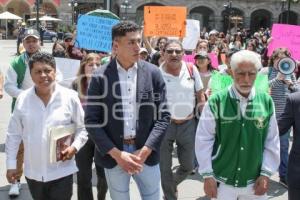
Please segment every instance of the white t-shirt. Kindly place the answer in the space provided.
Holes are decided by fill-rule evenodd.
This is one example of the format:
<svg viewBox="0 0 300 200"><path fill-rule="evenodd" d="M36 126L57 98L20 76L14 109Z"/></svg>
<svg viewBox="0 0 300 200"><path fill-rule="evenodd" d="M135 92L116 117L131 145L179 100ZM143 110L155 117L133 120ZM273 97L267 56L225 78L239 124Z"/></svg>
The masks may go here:
<svg viewBox="0 0 300 200"><path fill-rule="evenodd" d="M201 80L200 75L196 67L193 65L193 72L194 80L192 79L187 67L186 63L182 61L182 65L181 70L179 76L175 76L166 72L164 68L164 62L160 67L161 72L164 80L166 84L167 92L167 98L169 110L172 119L178 119L176 120L186 119L194 111L195 105L195 91L197 92L204 88Z"/></svg>

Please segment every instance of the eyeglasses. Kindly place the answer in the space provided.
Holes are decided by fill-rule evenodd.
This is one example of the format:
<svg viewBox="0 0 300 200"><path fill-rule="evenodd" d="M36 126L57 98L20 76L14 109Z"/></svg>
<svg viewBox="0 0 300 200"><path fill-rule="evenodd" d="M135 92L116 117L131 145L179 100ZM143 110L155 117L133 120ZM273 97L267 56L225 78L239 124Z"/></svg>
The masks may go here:
<svg viewBox="0 0 300 200"><path fill-rule="evenodd" d="M71 39L66 39L63 41L67 42L71 42L73 40Z"/></svg>
<svg viewBox="0 0 300 200"><path fill-rule="evenodd" d="M174 49L169 49L165 50L167 54L171 54L170 55L174 53L175 52L177 54L181 54L182 52L182 50Z"/></svg>

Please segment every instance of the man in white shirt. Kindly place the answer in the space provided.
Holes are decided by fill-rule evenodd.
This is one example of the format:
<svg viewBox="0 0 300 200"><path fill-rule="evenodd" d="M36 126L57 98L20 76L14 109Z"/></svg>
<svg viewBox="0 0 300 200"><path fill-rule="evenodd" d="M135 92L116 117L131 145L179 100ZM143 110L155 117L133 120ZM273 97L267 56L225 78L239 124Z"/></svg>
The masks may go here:
<svg viewBox="0 0 300 200"><path fill-rule="evenodd" d="M21 92L33 86L33 82L31 78L28 65L28 61L31 56L35 53L40 50L40 45L39 34L36 30L32 29L27 29L24 34L23 45L26 51L12 60L11 65L8 69L6 75L4 86L5 91L13 98L12 106L12 110L13 110L16 98L18 97ZM17 155L17 168L18 174L16 180L16 182L11 185L9 192L9 196L15 197L19 195L19 190L21 186L20 181L23 171L23 158L24 154L23 143L21 143L19 147L19 151Z"/></svg>
<svg viewBox="0 0 300 200"><path fill-rule="evenodd" d="M231 200L235 199L244 200L263 200L267 199L267 194L269 178L278 168L280 162L279 139L277 124L275 116L273 102L268 93L255 90L254 83L258 71L261 66L261 62L254 51L243 50L236 53L232 56L230 65L232 69L234 82L230 88L219 92L210 97L204 107L199 122L196 134L195 148L197 159L199 163L199 173L204 177L204 191L209 198L216 198L219 200ZM220 184L217 188L217 182Z"/></svg>
<svg viewBox="0 0 300 200"><path fill-rule="evenodd" d="M167 99L169 110L171 114L171 123L167 130L160 149L161 156L160 159L160 166L163 192L166 200L172 200L177 199L177 185L182 182L193 169L195 156L194 155L194 144L196 128L196 123L194 111L198 109L196 106L196 101L195 94L199 103L204 102L205 99L202 100L202 91L203 87L199 73L197 69L194 65L185 63L182 59L184 52L181 42L177 40L168 40L163 50L163 54L165 61L161 64L160 69L167 87ZM172 155L174 142L177 144L177 152L180 165L174 174L172 171Z"/></svg>
<svg viewBox="0 0 300 200"><path fill-rule="evenodd" d="M55 83L55 76L56 70L55 61L52 55L48 53L40 52L33 55L29 61L30 74L34 83L34 86L22 92L18 97L15 108L11 117L8 128L6 141L5 145L7 158L6 160L7 172L7 180L11 183L18 179L17 173L17 162L16 157L21 141L24 143L24 173L33 199L71 199L72 193L73 173L78 172L74 158L74 154L80 150L87 140L87 134L84 124L84 113L78 95L75 91L65 88ZM49 132L50 128L69 126L74 124L74 140L71 145L59 152L62 160L54 163L50 162L50 142Z"/></svg>

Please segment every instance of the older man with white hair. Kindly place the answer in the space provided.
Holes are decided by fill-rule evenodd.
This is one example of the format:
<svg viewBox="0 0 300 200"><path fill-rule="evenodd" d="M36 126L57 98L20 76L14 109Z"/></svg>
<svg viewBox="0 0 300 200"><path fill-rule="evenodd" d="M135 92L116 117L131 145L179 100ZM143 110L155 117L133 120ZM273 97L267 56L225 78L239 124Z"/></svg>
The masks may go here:
<svg viewBox="0 0 300 200"><path fill-rule="evenodd" d="M199 173L204 177L204 190L207 196L218 199L227 200L252 200L250 199L262 200L267 199L266 193L268 189L269 178L278 168L280 162L279 139L277 124L274 112L273 101L269 95L255 90L253 86L258 71L261 66L261 62L255 53L247 50L242 50L232 55L231 64L234 82L230 88L217 93L210 97L203 110L198 126L196 135L195 148L196 154L199 164Z"/></svg>

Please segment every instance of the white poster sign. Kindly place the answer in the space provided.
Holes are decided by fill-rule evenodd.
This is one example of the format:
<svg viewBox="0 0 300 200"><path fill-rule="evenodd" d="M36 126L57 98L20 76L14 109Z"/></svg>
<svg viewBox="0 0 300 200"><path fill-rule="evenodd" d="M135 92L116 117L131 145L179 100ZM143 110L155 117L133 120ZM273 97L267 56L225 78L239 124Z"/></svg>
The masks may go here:
<svg viewBox="0 0 300 200"><path fill-rule="evenodd" d="M183 46L185 50L194 50L196 47L197 43L200 38L200 21L198 20L191 19L187 19L186 34L186 35L183 40Z"/></svg>
<svg viewBox="0 0 300 200"><path fill-rule="evenodd" d="M61 58L55 57L57 73L57 80L59 80L59 83L64 86L70 88L73 81L76 79L78 70L79 70L80 64L80 60L70 59L65 58Z"/></svg>

